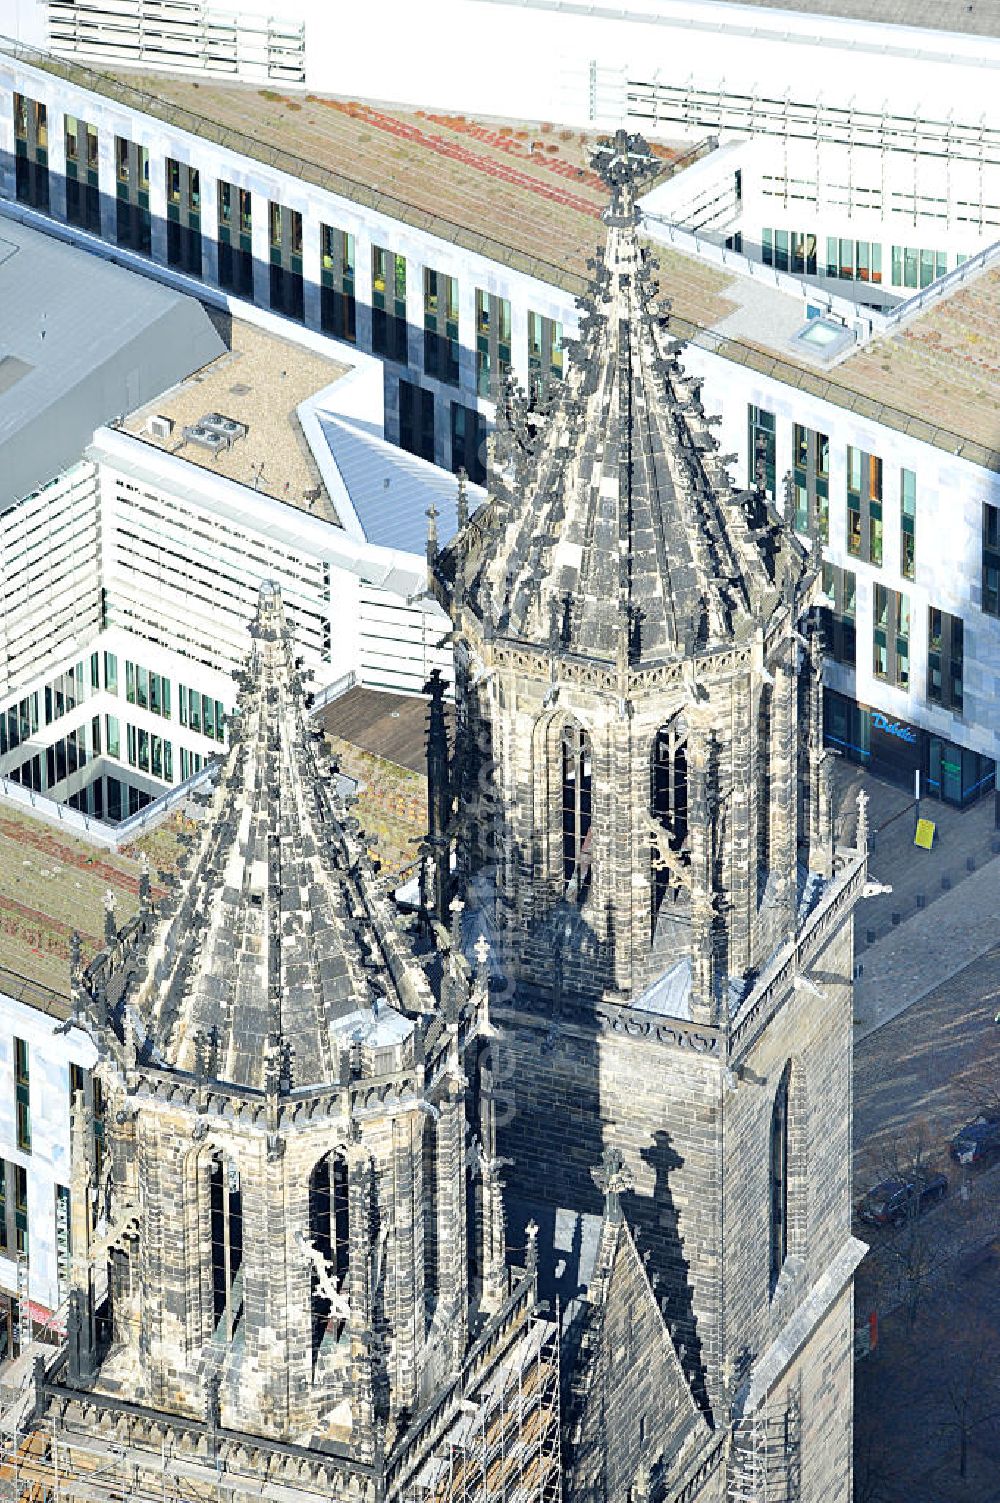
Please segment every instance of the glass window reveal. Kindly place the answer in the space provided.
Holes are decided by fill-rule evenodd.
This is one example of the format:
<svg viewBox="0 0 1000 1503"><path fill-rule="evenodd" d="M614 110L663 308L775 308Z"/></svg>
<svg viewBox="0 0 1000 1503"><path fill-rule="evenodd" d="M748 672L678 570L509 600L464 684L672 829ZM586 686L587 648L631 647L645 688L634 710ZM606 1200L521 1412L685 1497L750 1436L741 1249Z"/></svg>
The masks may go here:
<svg viewBox="0 0 1000 1503"><path fill-rule="evenodd" d="M930 605L928 612L927 698L930 703L940 705L961 716L964 709L964 624L962 619Z"/></svg>
<svg viewBox="0 0 1000 1503"><path fill-rule="evenodd" d="M847 461L847 550L851 555L877 567L881 566L883 560L882 461L878 456L868 454L852 446L848 446Z"/></svg>
<svg viewBox="0 0 1000 1503"><path fill-rule="evenodd" d="M794 423L793 438L792 506L790 510L796 531L825 543L829 543L829 436Z"/></svg>

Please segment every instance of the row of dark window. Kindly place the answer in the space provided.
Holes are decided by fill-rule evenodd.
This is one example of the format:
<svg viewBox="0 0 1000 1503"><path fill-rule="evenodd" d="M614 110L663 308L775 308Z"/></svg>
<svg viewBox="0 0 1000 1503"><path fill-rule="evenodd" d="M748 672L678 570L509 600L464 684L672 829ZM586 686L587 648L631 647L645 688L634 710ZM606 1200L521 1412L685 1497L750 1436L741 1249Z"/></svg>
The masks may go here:
<svg viewBox="0 0 1000 1503"><path fill-rule="evenodd" d="M797 532L827 544L830 540L829 513L829 481L830 443L828 435L794 423L792 465L785 478L785 513ZM847 520L846 549L850 555L879 568L883 562L883 464L881 458L850 444L847 448ZM777 494L776 420L774 414L750 404L748 411L749 485L762 490L774 502ZM916 518L916 475L911 469L901 468L899 488L900 541L900 574L907 579L915 578Z"/></svg>
<svg viewBox="0 0 1000 1503"><path fill-rule="evenodd" d="M793 466L787 478L786 510L797 532L829 543L829 437L798 424L793 424ZM880 457L849 445L847 451L847 550L850 555L876 567L883 565L883 464ZM762 488L773 501L776 495L776 427L774 414L751 405L749 409L749 484ZM985 613L1000 618L1000 507L984 502L982 518L981 607ZM899 487L900 551L899 567L902 578L915 579L917 498L915 471L901 467Z"/></svg>
<svg viewBox="0 0 1000 1503"><path fill-rule="evenodd" d="M883 281L881 242L829 236L826 240L826 255L822 267L826 277L879 284ZM761 235L761 257L764 264L793 274L816 275L820 269L817 238L815 233L765 227ZM891 249L891 280L894 287L915 290L927 286L947 271L947 254L939 250L893 245ZM968 257L960 254L956 258L956 265L962 264Z"/></svg>
<svg viewBox="0 0 1000 1503"><path fill-rule="evenodd" d="M910 689L910 599L906 593L875 583L873 607L873 673L876 678L906 690ZM962 715L964 706L964 630L962 618L930 605L928 609L927 700ZM826 650L834 660L852 668L856 667L856 573L826 562L823 567L824 590L831 603L824 611Z"/></svg>
<svg viewBox="0 0 1000 1503"><path fill-rule="evenodd" d="M119 718L109 714L104 716L103 737L101 716L96 716L26 759L6 774L11 780L38 793L49 790L87 766L89 762L102 755L102 740L107 757L121 759L121 730ZM130 766L170 784L174 781L174 758L172 741L126 722L126 759ZM219 741L225 740L225 712L221 702L178 685L181 725ZM68 801L73 808L104 818L104 812L100 778L91 785L92 793L82 789ZM182 781L203 767L203 755L180 748L180 775ZM165 679L161 682L169 712L169 682ZM123 817L109 810L109 818Z"/></svg>
<svg viewBox="0 0 1000 1503"><path fill-rule="evenodd" d="M221 178L216 182L219 285L247 299L254 299L254 194ZM458 279L428 267L423 268L423 366L426 374L445 384L460 384ZM356 237L336 226L320 225L320 314L322 331L351 342L356 340ZM372 245L372 352L403 365L409 364L406 258L388 248ZM164 159L168 264L202 277L202 185L199 170L169 156ZM270 306L290 317L304 321L303 215L276 201L267 201ZM116 135L116 243L149 255L151 250L150 177L149 149ZM98 170L98 132L91 124L64 115L67 173L67 218L82 227L101 234ZM45 211L49 210L48 123L44 105L15 93L14 110L18 157L17 198ZM483 398L495 397L498 382L511 363L511 312L509 300L476 288L475 313L476 387ZM528 312L528 365L532 384L561 378L563 374L563 329L558 320Z"/></svg>

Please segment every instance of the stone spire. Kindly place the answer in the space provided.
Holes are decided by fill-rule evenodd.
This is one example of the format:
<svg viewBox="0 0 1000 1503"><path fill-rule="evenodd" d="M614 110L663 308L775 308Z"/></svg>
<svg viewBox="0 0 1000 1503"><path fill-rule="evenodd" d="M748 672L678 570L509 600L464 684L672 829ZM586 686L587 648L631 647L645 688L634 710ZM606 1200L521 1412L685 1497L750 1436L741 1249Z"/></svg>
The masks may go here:
<svg viewBox="0 0 1000 1503"><path fill-rule="evenodd" d="M303 689L277 586L264 584L251 632L255 643L247 667L239 676L239 707L231 726L231 746L201 842L172 913L159 929L126 998L130 1013L141 1018L144 1034L141 1063L195 1073L206 1068L200 1042L211 1038L214 1079L271 1093L340 1082L350 1071L351 1040L378 1014L382 1033L396 1011L424 1009L416 994L427 986L414 968L386 962L399 942L354 821L331 793L327 765L306 722Z"/></svg>
<svg viewBox="0 0 1000 1503"><path fill-rule="evenodd" d="M593 158L611 191L605 251L597 257L591 288L583 300L580 338L572 347L568 378L524 460L496 480L488 509L449 551L463 555L465 599L488 631L505 638L546 645L557 621L560 646L568 655L612 664L619 672L743 640L777 603L763 548L750 528L741 498L732 490L698 395L698 384L681 375L652 278L653 261L639 244L636 193L659 165L641 138L620 133Z"/></svg>

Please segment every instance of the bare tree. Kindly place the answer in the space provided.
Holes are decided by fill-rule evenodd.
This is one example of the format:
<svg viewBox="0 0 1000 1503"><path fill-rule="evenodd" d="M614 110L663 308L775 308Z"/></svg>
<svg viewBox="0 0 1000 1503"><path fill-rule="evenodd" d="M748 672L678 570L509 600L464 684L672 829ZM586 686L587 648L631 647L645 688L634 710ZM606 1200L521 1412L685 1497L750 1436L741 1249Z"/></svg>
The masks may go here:
<svg viewBox="0 0 1000 1503"><path fill-rule="evenodd" d="M945 1184L922 1193L923 1187L931 1186L936 1172L931 1158L932 1142L925 1124L917 1122L905 1134L880 1145L873 1158L873 1178L911 1189L901 1194L889 1225L873 1238L872 1257L877 1269L879 1286L885 1298L894 1298L904 1307L911 1330L930 1290L941 1283L943 1272L951 1257L937 1218L928 1215L929 1202L947 1192Z"/></svg>
<svg viewBox="0 0 1000 1503"><path fill-rule="evenodd" d="M969 1454L973 1439L988 1427L1000 1421L1000 1336L992 1322L982 1319L982 1311L970 1312L967 1301L951 1301L940 1312L933 1326L933 1343L939 1374L930 1417L939 1431L957 1441L959 1476L964 1480L968 1476Z"/></svg>
<svg viewBox="0 0 1000 1503"><path fill-rule="evenodd" d="M853 1503L890 1503L892 1496L890 1483L891 1473L883 1431L877 1417L868 1412L863 1416L856 1414L855 1423L855 1443Z"/></svg>

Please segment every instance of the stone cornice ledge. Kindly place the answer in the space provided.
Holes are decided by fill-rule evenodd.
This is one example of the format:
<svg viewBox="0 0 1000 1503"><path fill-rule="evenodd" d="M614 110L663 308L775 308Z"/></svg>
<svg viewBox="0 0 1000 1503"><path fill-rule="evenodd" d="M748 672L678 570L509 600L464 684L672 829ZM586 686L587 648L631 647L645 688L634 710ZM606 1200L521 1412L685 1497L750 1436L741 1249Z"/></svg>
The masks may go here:
<svg viewBox="0 0 1000 1503"><path fill-rule="evenodd" d="M845 1244L826 1271L814 1285L775 1339L753 1365L751 1380L744 1406L744 1413L749 1413L759 1406L797 1355L843 1290L868 1250L867 1245L850 1235Z"/></svg>

